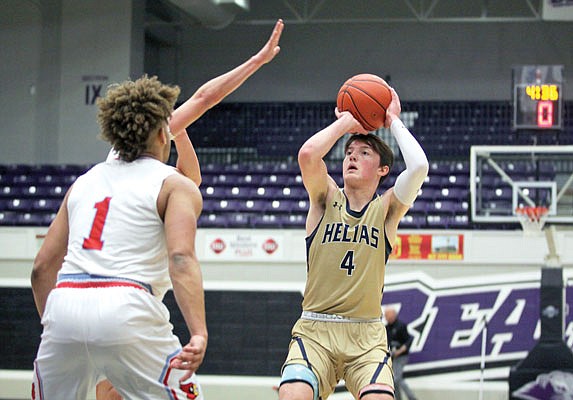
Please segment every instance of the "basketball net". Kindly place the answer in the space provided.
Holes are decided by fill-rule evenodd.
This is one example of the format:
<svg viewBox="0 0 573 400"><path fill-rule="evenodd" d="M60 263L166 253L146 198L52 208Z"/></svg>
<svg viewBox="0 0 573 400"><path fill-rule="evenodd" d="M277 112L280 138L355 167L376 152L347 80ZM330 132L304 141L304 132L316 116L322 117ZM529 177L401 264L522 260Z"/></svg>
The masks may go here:
<svg viewBox="0 0 573 400"><path fill-rule="evenodd" d="M548 208L540 206L519 206L515 211L517 217L521 225L525 235L531 236L535 236L540 234L543 230L548 214Z"/></svg>

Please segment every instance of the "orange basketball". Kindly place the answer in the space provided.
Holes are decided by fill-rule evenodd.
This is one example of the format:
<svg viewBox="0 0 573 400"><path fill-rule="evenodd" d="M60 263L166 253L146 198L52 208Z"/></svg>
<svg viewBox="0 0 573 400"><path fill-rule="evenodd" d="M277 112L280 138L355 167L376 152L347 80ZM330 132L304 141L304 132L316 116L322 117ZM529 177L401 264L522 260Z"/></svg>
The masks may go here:
<svg viewBox="0 0 573 400"><path fill-rule="evenodd" d="M347 80L340 89L337 96L337 107L339 111L349 111L364 128L369 131L375 130L383 126L386 118L386 110L391 101L391 92L386 82L381 78L372 74L359 74Z"/></svg>

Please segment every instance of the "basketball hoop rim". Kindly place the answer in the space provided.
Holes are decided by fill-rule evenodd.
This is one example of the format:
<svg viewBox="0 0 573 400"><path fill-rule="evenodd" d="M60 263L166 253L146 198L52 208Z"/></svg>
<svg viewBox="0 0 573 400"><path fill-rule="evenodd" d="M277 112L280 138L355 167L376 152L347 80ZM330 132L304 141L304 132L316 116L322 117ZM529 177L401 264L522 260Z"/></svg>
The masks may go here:
<svg viewBox="0 0 573 400"><path fill-rule="evenodd" d="M548 215L549 208L542 206L520 206L515 209L516 216L528 217L531 219L536 219L538 220Z"/></svg>
<svg viewBox="0 0 573 400"><path fill-rule="evenodd" d="M515 213L521 225L524 232L529 235L533 235L542 231L548 216L549 208L542 206L520 206L515 209Z"/></svg>

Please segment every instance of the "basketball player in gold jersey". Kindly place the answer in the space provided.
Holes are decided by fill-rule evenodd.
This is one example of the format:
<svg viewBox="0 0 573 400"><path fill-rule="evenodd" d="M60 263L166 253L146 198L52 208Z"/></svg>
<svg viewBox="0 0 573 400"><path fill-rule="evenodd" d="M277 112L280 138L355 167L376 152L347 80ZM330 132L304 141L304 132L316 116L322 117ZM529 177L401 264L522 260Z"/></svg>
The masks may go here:
<svg viewBox="0 0 573 400"><path fill-rule="evenodd" d="M336 112L337 120L308 139L300 149L298 157L304 184L310 199L310 206L306 222L307 268L307 281L302 305L303 313L292 329L292 337L287 358L283 368L279 396L280 400L296 400L327 399L340 379L344 379L347 388L357 400L391 400L394 396L393 381L385 328L381 321L381 303L384 284L385 265L396 237L398 224L413 202L428 172L428 161L422 148L400 120L401 105L397 93L391 88L392 100L386 112L385 126L390 129L400 148L406 167L397 178L394 186L379 197L376 192L379 185L388 175L393 162L393 155L389 146L376 136L365 131L349 112ZM355 133L346 141L343 168L344 186L341 190L329 175L323 158L346 132Z"/></svg>

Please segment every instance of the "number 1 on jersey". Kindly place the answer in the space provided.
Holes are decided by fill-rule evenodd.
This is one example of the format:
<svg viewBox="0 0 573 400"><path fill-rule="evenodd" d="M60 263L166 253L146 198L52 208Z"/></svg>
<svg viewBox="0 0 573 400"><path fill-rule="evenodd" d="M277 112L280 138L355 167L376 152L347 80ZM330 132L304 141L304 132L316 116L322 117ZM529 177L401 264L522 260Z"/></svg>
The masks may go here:
<svg viewBox="0 0 573 400"><path fill-rule="evenodd" d="M347 271L347 275L350 276L352 275L353 271L356 267L353 260L354 252L353 250L348 250L341 263L340 268L341 269L346 269Z"/></svg>
<svg viewBox="0 0 573 400"><path fill-rule="evenodd" d="M102 201L95 203L94 208L97 210L92 225L89 238L84 238L83 245L82 247L85 249L96 250L101 250L103 246L103 242L101 238L105 222L108 214L111 197L106 197Z"/></svg>

